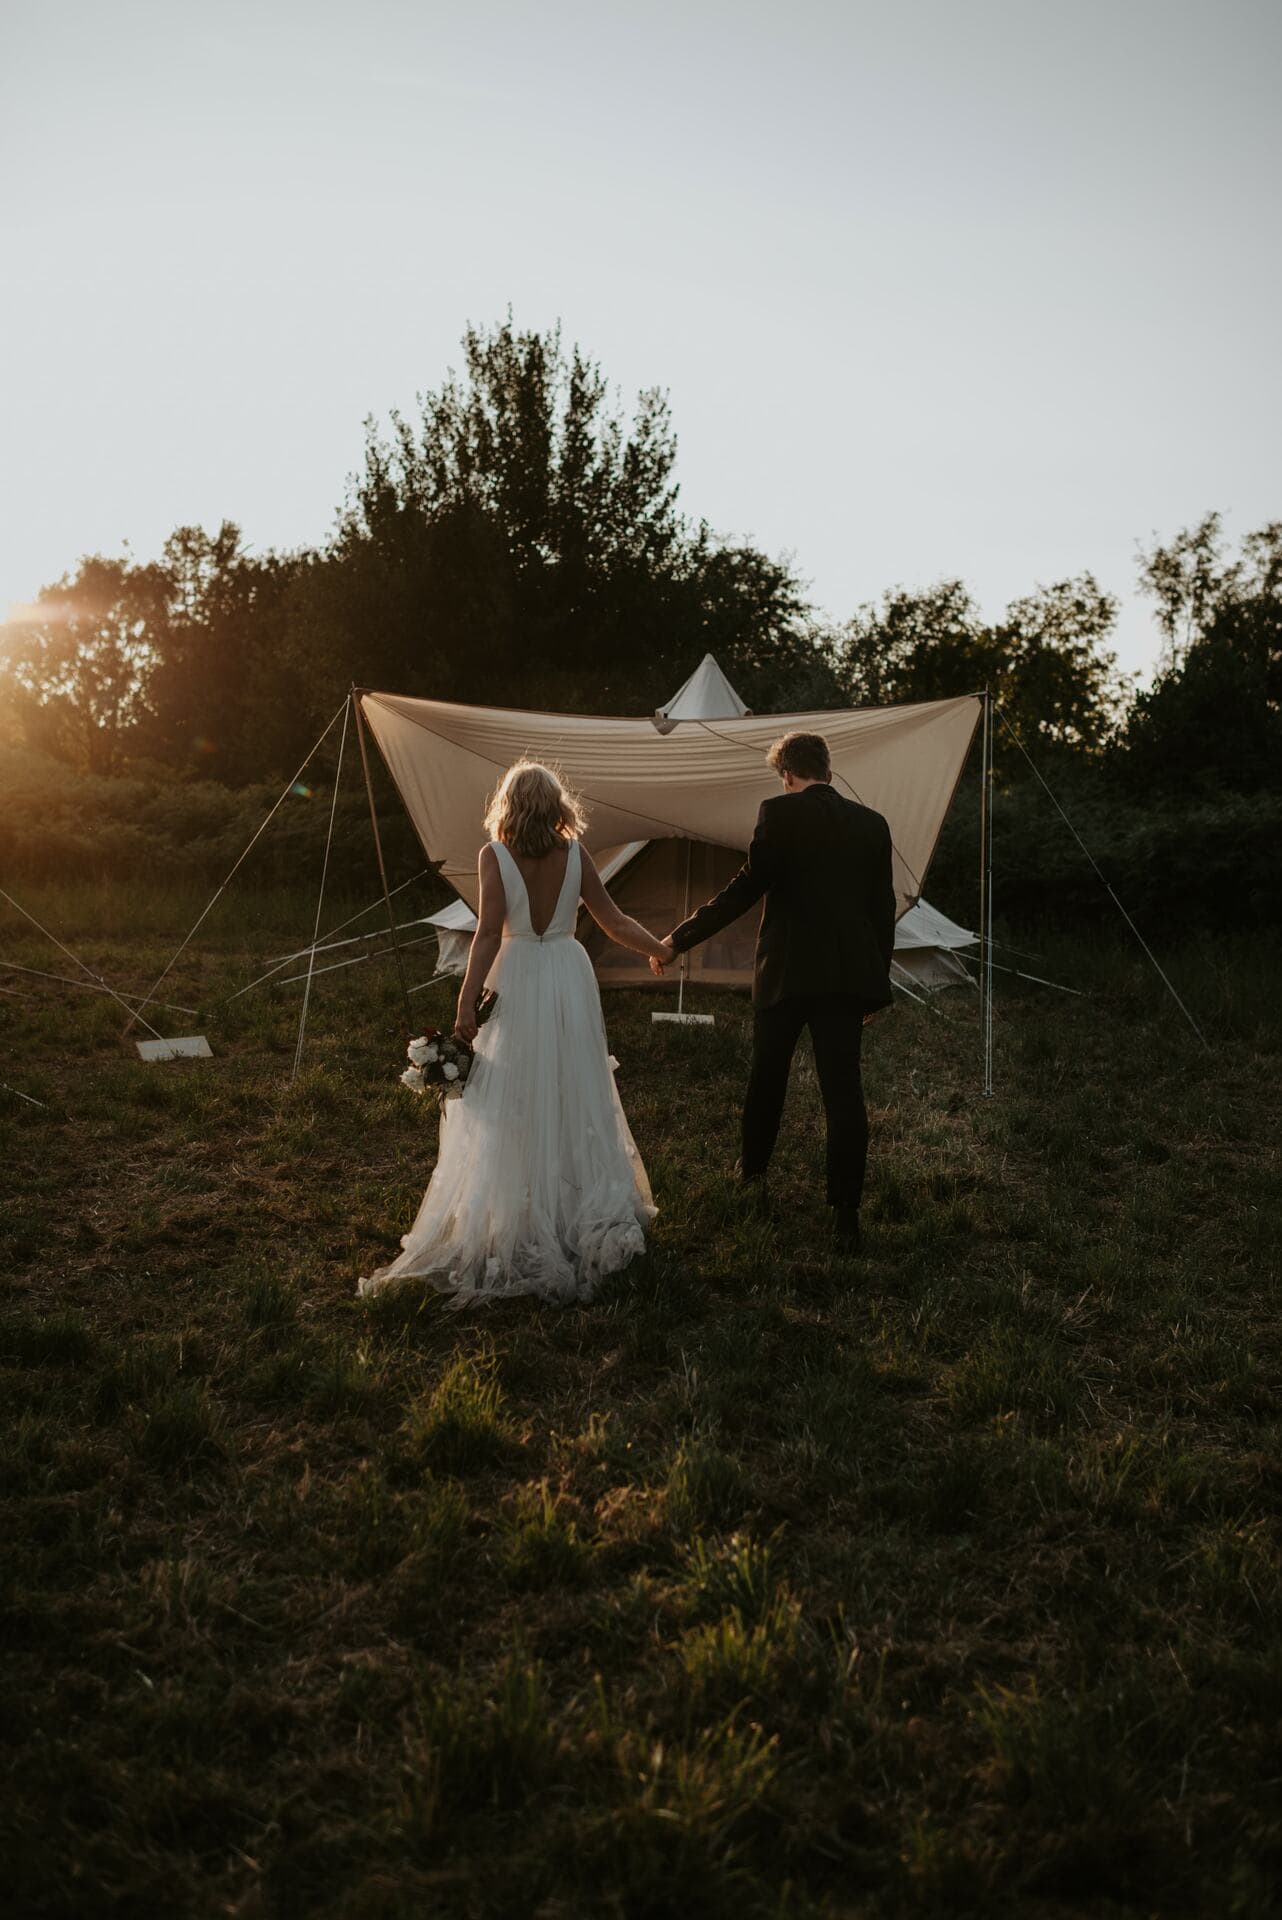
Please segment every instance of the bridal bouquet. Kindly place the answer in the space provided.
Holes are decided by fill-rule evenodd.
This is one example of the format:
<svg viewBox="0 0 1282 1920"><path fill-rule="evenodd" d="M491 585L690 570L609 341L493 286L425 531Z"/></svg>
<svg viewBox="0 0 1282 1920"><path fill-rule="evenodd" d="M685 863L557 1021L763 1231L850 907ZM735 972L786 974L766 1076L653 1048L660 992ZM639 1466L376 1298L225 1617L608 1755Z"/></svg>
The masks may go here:
<svg viewBox="0 0 1282 1920"><path fill-rule="evenodd" d="M400 1077L402 1084L418 1094L432 1090L441 1101L463 1092L474 1058L472 1045L438 1029L429 1027L424 1034L410 1041L406 1050L410 1064ZM481 998L477 1010L478 1026L494 1012L497 995L488 990Z"/></svg>

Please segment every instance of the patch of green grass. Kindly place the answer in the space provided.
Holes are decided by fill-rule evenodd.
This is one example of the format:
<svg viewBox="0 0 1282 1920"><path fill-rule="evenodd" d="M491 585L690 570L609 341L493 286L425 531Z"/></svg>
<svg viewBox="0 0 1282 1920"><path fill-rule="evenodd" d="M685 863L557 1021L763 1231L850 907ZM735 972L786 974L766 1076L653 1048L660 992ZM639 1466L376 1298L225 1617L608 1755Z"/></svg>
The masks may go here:
<svg viewBox="0 0 1282 1920"><path fill-rule="evenodd" d="M313 1368L308 1397L309 1407L320 1417L366 1409L377 1394L379 1386L378 1366L364 1342L353 1348L340 1338L335 1338L320 1363Z"/></svg>
<svg viewBox="0 0 1282 1920"><path fill-rule="evenodd" d="M615 1911L657 1915L687 1912L719 1917L762 1909L756 1897L751 1847L760 1834L776 1831L775 1797L780 1765L776 1739L755 1726L737 1724L733 1716L686 1738L670 1741L650 1739L641 1731L626 1730L607 1735L605 1746L612 1775L605 1803L574 1823L574 1855L566 1878L589 1900L605 1894Z"/></svg>
<svg viewBox="0 0 1282 1920"><path fill-rule="evenodd" d="M727 1524L741 1513L748 1493L742 1472L734 1460L708 1439L697 1435L679 1445L671 1457L666 1476L666 1515L674 1535L679 1540L705 1527Z"/></svg>
<svg viewBox="0 0 1282 1920"><path fill-rule="evenodd" d="M46 1315L15 1312L0 1314L0 1361L21 1365L77 1366L91 1359L96 1351L96 1341L82 1315L75 1312L63 1312Z"/></svg>
<svg viewBox="0 0 1282 1920"><path fill-rule="evenodd" d="M719 1615L732 1611L753 1625L764 1620L774 1604L778 1583L772 1543L759 1541L748 1534L735 1534L723 1540L694 1536L682 1553L685 1585L696 1608Z"/></svg>
<svg viewBox="0 0 1282 1920"><path fill-rule="evenodd" d="M262 1272L253 1276L245 1285L243 1293L243 1309L246 1326L255 1331L270 1330L275 1334L296 1324L298 1312L298 1298L295 1289L273 1272Z"/></svg>
<svg viewBox="0 0 1282 1920"><path fill-rule="evenodd" d="M137 1436L138 1451L149 1462L163 1470L192 1470L220 1465L227 1453L224 1438L226 1423L225 1412L202 1385L185 1383L169 1387L152 1399L142 1417Z"/></svg>
<svg viewBox="0 0 1282 1920"><path fill-rule="evenodd" d="M515 1587L537 1590L578 1586L589 1579L592 1561L592 1546L582 1537L577 1520L558 1505L545 1480L536 1486L520 1489L503 1529L503 1567L506 1579Z"/></svg>
<svg viewBox="0 0 1282 1920"><path fill-rule="evenodd" d="M799 1630L799 1609L793 1600L779 1597L756 1620L749 1620L735 1607L714 1622L690 1629L679 1644L678 1657L684 1681L695 1704L728 1710L745 1702L761 1702L783 1687L796 1655Z"/></svg>
<svg viewBox="0 0 1282 1920"><path fill-rule="evenodd" d="M556 1765L559 1742L543 1668L514 1650L488 1681L466 1674L424 1676L417 1691L414 1740L409 1757L418 1777L407 1781L403 1803L405 1819L413 1844L431 1844L441 1814L512 1806L549 1780Z"/></svg>
<svg viewBox="0 0 1282 1920"><path fill-rule="evenodd" d="M1046 1426L1059 1427L1072 1420L1082 1402L1082 1390L1073 1356L1054 1340L1038 1334L1001 1325L980 1336L968 1352L950 1369L945 1390L948 1405L958 1421L969 1422L1020 1410Z"/></svg>
<svg viewBox="0 0 1282 1920"><path fill-rule="evenodd" d="M514 1438L506 1412L503 1392L494 1376L493 1351L485 1350L476 1358L461 1354L448 1364L437 1383L420 1395L410 1409L406 1424L407 1442L413 1456L426 1465L451 1473L468 1473L495 1463L509 1451Z"/></svg>

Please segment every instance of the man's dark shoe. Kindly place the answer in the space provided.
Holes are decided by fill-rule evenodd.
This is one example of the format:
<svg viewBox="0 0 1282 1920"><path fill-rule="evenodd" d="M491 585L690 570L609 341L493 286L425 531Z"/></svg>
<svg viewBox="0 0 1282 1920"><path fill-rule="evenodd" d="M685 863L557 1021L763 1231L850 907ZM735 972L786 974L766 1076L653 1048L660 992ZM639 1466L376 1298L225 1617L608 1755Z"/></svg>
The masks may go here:
<svg viewBox="0 0 1282 1920"><path fill-rule="evenodd" d="M834 1238L839 1249L846 1254L859 1254L862 1249L859 1209L847 1206L834 1206L833 1211L833 1224Z"/></svg>

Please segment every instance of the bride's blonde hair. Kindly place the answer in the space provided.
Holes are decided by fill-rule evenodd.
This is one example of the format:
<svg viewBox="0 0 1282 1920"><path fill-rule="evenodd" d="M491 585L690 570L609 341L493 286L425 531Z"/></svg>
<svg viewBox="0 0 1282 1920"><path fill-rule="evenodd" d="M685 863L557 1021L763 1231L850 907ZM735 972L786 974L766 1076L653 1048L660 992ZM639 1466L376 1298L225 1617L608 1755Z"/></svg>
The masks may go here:
<svg viewBox="0 0 1282 1920"><path fill-rule="evenodd" d="M567 840L583 836L588 820L577 797L567 789L554 771L539 763L522 759L506 771L491 797L484 822L488 834L525 858L539 858Z"/></svg>

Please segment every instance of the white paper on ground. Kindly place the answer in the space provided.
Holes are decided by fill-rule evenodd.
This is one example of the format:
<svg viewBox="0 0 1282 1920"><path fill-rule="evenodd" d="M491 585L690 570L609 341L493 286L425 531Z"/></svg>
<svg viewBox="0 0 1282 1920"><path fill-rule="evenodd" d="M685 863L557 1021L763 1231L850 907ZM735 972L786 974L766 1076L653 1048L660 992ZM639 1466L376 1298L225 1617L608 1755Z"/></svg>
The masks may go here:
<svg viewBox="0 0 1282 1920"><path fill-rule="evenodd" d="M212 1050L205 1036L190 1036L168 1039L143 1040L135 1043L141 1058L148 1061L161 1061L185 1056L206 1058L212 1056Z"/></svg>

